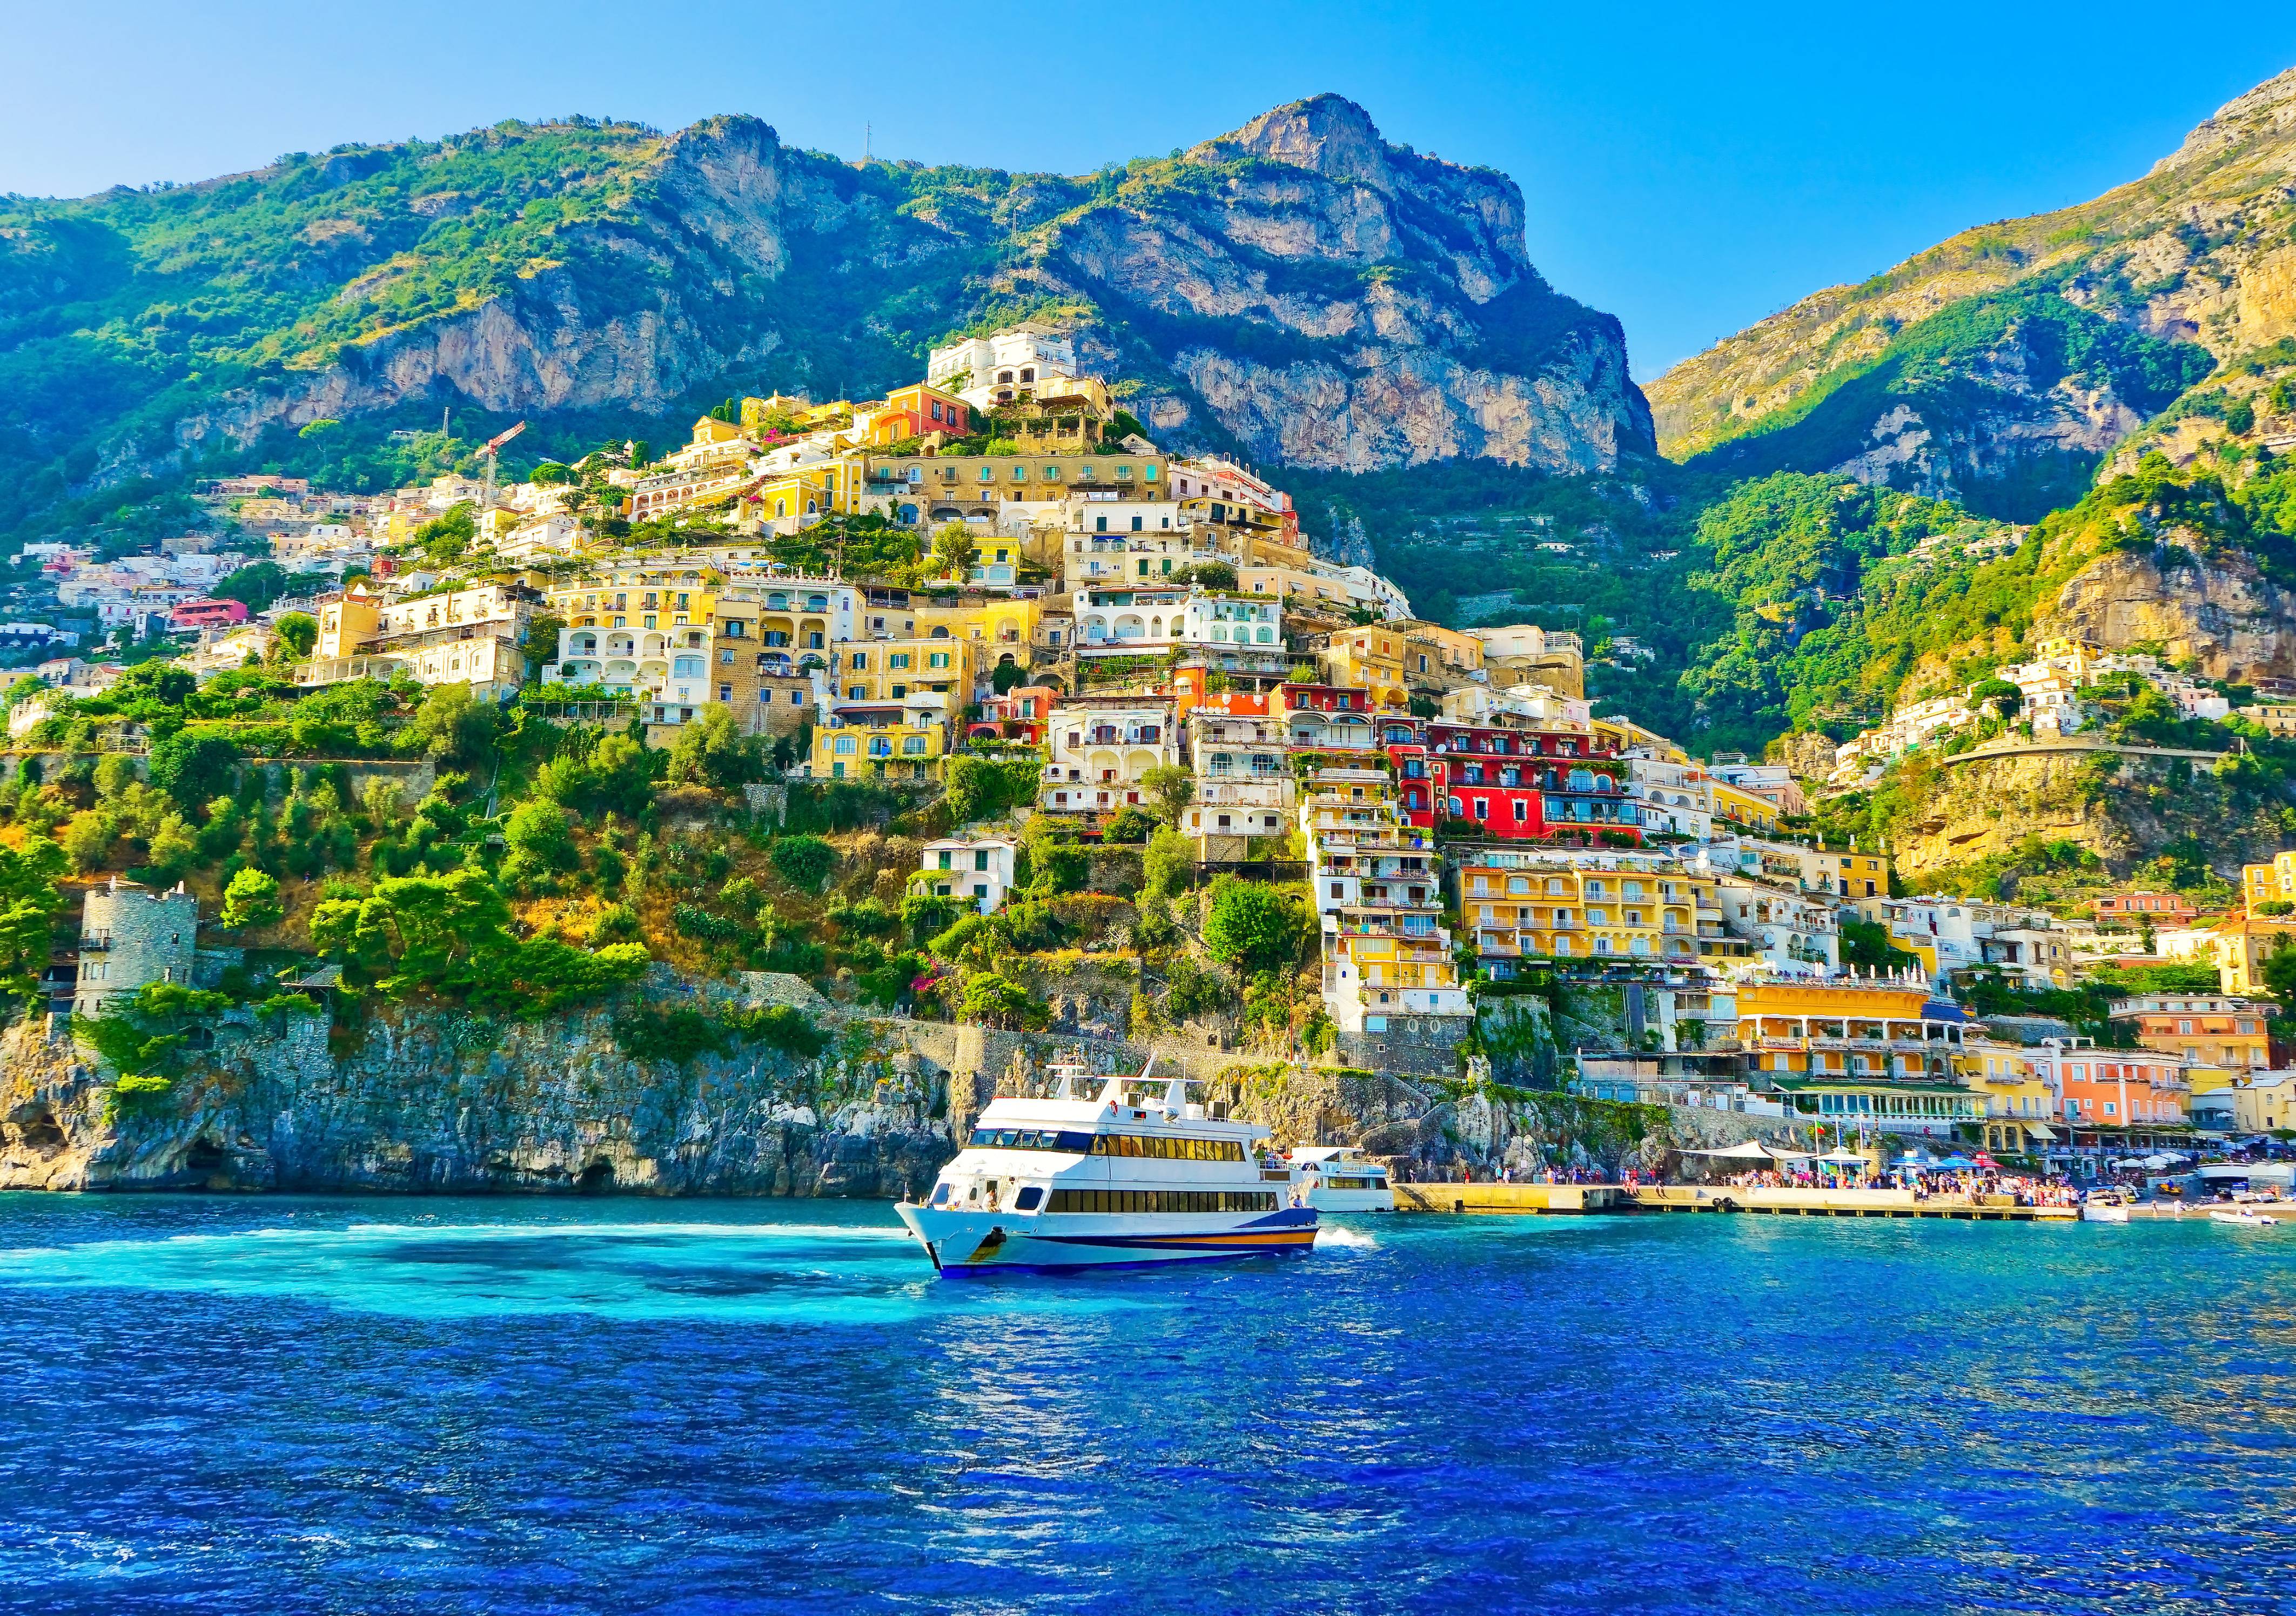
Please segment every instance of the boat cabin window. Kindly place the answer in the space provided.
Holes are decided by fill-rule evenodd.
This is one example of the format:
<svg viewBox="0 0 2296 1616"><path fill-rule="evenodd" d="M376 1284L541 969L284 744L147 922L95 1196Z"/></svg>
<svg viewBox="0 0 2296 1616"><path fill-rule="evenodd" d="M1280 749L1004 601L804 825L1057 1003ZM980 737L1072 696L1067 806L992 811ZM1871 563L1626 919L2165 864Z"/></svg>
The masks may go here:
<svg viewBox="0 0 2296 1616"><path fill-rule="evenodd" d="M1204 1161L1239 1161L1245 1160L1242 1143L1231 1140L1119 1134L1103 1134L1095 1136L1091 1153L1100 1155Z"/></svg>
<svg viewBox="0 0 2296 1616"><path fill-rule="evenodd" d="M1019 1190L1015 1199L1015 1209L1021 1211L1033 1211L1042 1203L1043 1191L1040 1186L1029 1185Z"/></svg>
<svg viewBox="0 0 2296 1616"><path fill-rule="evenodd" d="M1054 1151L1081 1154L1095 1150L1095 1136L1086 1132L1028 1128L976 1128L969 1137L970 1147Z"/></svg>
<svg viewBox="0 0 2296 1616"><path fill-rule="evenodd" d="M1276 1210L1278 1199L1274 1192L1235 1190L1116 1190L1054 1188L1048 1210L1054 1213L1152 1213L1270 1211Z"/></svg>
<svg viewBox="0 0 2296 1616"><path fill-rule="evenodd" d="M942 1182L936 1185L929 1204L937 1207L947 1205L951 1195L952 1187L947 1182Z"/></svg>

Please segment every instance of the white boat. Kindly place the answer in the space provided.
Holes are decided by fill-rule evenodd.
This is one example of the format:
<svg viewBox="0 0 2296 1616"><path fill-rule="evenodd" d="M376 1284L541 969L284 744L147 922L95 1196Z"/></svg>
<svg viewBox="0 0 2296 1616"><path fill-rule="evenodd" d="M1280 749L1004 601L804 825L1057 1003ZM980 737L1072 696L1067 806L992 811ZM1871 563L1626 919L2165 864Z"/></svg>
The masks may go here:
<svg viewBox="0 0 2296 1616"><path fill-rule="evenodd" d="M2266 1216L2246 1207L2234 1206L2211 1208L2208 1214L2211 1222L2242 1227L2275 1227L2279 1220Z"/></svg>
<svg viewBox="0 0 2296 1616"><path fill-rule="evenodd" d="M2124 1224L2129 1221L2128 1198L2126 1192L2116 1190L2092 1190L2085 1199L2081 1208L2082 1221Z"/></svg>
<svg viewBox="0 0 2296 1616"><path fill-rule="evenodd" d="M1393 1211L1395 1201L1387 1169L1354 1146L1293 1147L1287 1159L1301 1171L1307 1204L1323 1213Z"/></svg>
<svg viewBox="0 0 2296 1616"><path fill-rule="evenodd" d="M1050 1099L998 1098L985 1107L963 1150L941 1172L925 1202L899 1202L896 1211L942 1276L1157 1264L1311 1250L1318 1224L1296 1170L1273 1152L1266 1127L1209 1117L1201 1105L1185 1102L1185 1079L1171 1079L1152 1096L1146 1075L1095 1079L1080 1065L1056 1065L1057 1090Z"/></svg>

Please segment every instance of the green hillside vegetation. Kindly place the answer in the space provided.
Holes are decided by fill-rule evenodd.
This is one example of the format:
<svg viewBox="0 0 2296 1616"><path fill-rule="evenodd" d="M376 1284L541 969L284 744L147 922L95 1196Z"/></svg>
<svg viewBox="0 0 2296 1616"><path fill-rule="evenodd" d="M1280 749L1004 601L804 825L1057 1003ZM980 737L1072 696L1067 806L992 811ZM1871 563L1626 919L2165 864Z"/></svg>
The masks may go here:
<svg viewBox="0 0 2296 1616"><path fill-rule="evenodd" d="M1993 378L2005 369L2036 395L2066 382L2116 398L2144 416L2158 413L2214 370L2212 357L2197 345L2157 338L2067 301L2054 290L2029 286L1961 301L1897 333L1879 356L1831 370L1785 407L1741 425L1694 463L1735 475L1759 476L1782 470L1824 472L1871 449L1874 422L1901 406L1918 414L1936 440L1966 439L1980 418L2032 414L2026 391ZM2096 456L2060 454L2020 459L1967 480L1964 494L1972 511L2026 522L2079 497L2096 465Z"/></svg>

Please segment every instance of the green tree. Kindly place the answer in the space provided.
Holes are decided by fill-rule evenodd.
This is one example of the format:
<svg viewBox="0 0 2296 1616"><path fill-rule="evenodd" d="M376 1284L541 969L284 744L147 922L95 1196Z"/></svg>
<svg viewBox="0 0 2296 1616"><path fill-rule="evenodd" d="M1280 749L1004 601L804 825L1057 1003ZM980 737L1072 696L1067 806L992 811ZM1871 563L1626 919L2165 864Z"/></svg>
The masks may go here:
<svg viewBox="0 0 2296 1616"><path fill-rule="evenodd" d="M1150 768L1142 775L1141 788L1154 801L1168 824L1177 827L1185 810L1194 801L1195 780L1191 770L1180 764L1161 764Z"/></svg>
<svg viewBox="0 0 2296 1616"><path fill-rule="evenodd" d="M762 748L755 739L742 734L739 725L726 707L715 704L706 707L698 719L683 726L670 751L667 775L672 782L729 790L762 778L766 768Z"/></svg>
<svg viewBox="0 0 2296 1616"><path fill-rule="evenodd" d="M1127 805L1110 820L1103 830L1103 840L1110 844L1143 844L1160 826L1154 816L1132 805Z"/></svg>
<svg viewBox="0 0 2296 1616"><path fill-rule="evenodd" d="M222 923L226 929L238 930L275 925L284 917L284 908L277 879L251 866L234 873L226 887L222 905Z"/></svg>
<svg viewBox="0 0 2296 1616"><path fill-rule="evenodd" d="M296 659L308 658L320 630L316 619L308 613L289 611L277 619L273 628L279 640L285 644Z"/></svg>
<svg viewBox="0 0 2296 1616"><path fill-rule="evenodd" d="M1176 828L1166 826L1158 828L1149 840L1143 856L1144 891L1149 896L1169 897L1180 891L1191 879L1194 866L1194 853L1189 839Z"/></svg>
<svg viewBox="0 0 2296 1616"><path fill-rule="evenodd" d="M59 883L68 870L64 850L45 837L33 835L15 848L0 847L0 995L29 1004L39 997L41 977L50 960L53 918L64 903Z"/></svg>
<svg viewBox="0 0 2296 1616"><path fill-rule="evenodd" d="M234 743L220 735L181 731L154 742L148 758L148 783L155 789L165 792L187 811L194 811L228 790L241 754Z"/></svg>
<svg viewBox="0 0 2296 1616"><path fill-rule="evenodd" d="M967 577L977 558L978 547L969 526L961 521L950 521L943 524L933 535L931 555L937 575L962 579Z"/></svg>
<svg viewBox="0 0 2296 1616"><path fill-rule="evenodd" d="M969 1023L997 1029L1014 1029L1042 1024L1046 1016L1022 987L1004 977L990 972L977 972L967 980L961 1004L961 1019Z"/></svg>
<svg viewBox="0 0 2296 1616"><path fill-rule="evenodd" d="M455 684L433 686L398 736L399 750L466 766L478 762L488 753L501 727L501 712L492 704L480 701L468 685Z"/></svg>
<svg viewBox="0 0 2296 1616"><path fill-rule="evenodd" d="M1203 933L1205 944L1215 958L1249 974L1283 969L1293 964L1308 932L1297 902L1267 884L1224 874L1212 884Z"/></svg>

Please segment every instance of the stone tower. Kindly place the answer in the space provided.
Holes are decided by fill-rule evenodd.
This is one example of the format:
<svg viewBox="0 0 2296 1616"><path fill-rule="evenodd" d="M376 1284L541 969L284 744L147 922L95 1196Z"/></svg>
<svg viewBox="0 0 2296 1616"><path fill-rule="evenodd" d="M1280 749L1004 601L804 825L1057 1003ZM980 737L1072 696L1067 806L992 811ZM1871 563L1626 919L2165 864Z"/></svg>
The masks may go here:
<svg viewBox="0 0 2296 1616"><path fill-rule="evenodd" d="M73 1007L76 1014L101 1016L149 983L165 981L191 985L194 964L198 900L181 885L163 894L116 876L86 893L77 989Z"/></svg>

